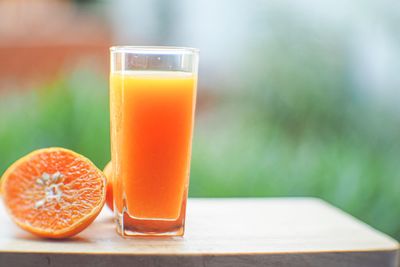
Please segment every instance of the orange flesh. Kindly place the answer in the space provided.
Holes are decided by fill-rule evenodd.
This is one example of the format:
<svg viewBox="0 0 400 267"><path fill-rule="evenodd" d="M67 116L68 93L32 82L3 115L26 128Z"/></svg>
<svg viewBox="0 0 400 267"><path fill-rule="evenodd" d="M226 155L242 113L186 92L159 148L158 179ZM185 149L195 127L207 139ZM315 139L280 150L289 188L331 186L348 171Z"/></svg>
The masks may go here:
<svg viewBox="0 0 400 267"><path fill-rule="evenodd" d="M132 217L142 219L176 219L180 216L182 204L187 190L190 162L191 145L196 88L196 77L191 74L179 72L144 72L136 71L123 75L116 73L111 75L110 86L112 134L112 148L113 168L115 177L114 189L115 203L119 212L122 212L124 195L128 213Z"/></svg>
<svg viewBox="0 0 400 267"><path fill-rule="evenodd" d="M102 173L87 159L69 150L58 148L50 148L36 151L24 157L12 165L4 174L2 186L4 201L9 212L16 223L23 228L40 236L52 238L61 238L73 235L84 229L97 216L105 202L105 179Z"/></svg>

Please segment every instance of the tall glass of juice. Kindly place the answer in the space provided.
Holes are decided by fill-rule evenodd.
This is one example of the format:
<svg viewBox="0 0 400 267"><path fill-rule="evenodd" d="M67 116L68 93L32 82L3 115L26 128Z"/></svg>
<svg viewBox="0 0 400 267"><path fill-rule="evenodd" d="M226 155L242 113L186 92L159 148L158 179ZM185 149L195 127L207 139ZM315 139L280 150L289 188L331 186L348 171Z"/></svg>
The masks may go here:
<svg viewBox="0 0 400 267"><path fill-rule="evenodd" d="M184 227L189 178L192 140L197 82L198 58L198 50L193 48L116 46L111 48L110 97L111 135L114 205L118 233L124 237L137 236L183 236Z"/></svg>

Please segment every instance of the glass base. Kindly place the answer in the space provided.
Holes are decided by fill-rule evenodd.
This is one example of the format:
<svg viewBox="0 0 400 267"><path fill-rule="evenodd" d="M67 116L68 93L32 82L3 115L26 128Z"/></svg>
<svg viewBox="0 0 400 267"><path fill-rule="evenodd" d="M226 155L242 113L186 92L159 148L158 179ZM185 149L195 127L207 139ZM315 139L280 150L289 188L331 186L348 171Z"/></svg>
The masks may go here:
<svg viewBox="0 0 400 267"><path fill-rule="evenodd" d="M126 213L116 215L117 230L118 234L125 238L134 237L164 237L183 236L184 232L184 213L178 219L174 220L148 219L139 219L131 217Z"/></svg>

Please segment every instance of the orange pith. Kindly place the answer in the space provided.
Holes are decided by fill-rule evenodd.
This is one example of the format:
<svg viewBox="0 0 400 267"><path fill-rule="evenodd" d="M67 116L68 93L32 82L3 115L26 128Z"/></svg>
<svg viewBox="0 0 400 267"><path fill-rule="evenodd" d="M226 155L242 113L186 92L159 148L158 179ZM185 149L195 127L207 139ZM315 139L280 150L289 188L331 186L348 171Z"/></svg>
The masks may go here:
<svg viewBox="0 0 400 267"><path fill-rule="evenodd" d="M75 235L87 227L96 217L103 207L105 200L106 181L102 172L86 158L72 151L61 148L48 148L35 151L22 158L9 167L3 175L2 184L3 199L9 213L18 226L41 237L54 238L65 238Z"/></svg>
<svg viewBox="0 0 400 267"><path fill-rule="evenodd" d="M113 211L113 191L112 168L112 164L110 161L105 167L103 171L104 174L107 180L106 200L106 203L109 208Z"/></svg>

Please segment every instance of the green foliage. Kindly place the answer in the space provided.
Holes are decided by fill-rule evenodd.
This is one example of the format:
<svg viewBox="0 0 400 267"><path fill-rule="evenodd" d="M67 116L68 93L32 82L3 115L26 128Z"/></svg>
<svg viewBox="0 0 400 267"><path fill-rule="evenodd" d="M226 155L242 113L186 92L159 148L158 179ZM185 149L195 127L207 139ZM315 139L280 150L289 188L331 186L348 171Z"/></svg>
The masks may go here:
<svg viewBox="0 0 400 267"><path fill-rule="evenodd" d="M0 98L0 172L4 171L8 165L20 157L35 149L54 146L69 148L87 156L101 168L107 163L110 157L109 133L108 90L105 79L100 79L95 73L82 70L71 74L68 78L58 80L36 90L20 91L4 94Z"/></svg>
<svg viewBox="0 0 400 267"><path fill-rule="evenodd" d="M335 47L324 45L318 41L330 38L310 38L310 33L304 32L298 40L287 37L271 36L272 43L260 43L258 48L253 46L253 52L247 63L243 63L242 83L221 98L218 107L211 111L212 115L199 117L192 168L191 194L195 196L314 196L323 198L377 228L400 239L400 228L398 221L400 214L400 168L398 161L400 154L400 119L395 111L365 96L365 88L357 88L349 78L347 53L336 39Z"/></svg>

